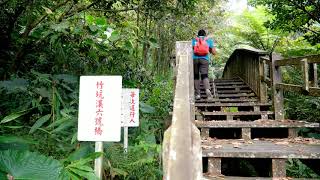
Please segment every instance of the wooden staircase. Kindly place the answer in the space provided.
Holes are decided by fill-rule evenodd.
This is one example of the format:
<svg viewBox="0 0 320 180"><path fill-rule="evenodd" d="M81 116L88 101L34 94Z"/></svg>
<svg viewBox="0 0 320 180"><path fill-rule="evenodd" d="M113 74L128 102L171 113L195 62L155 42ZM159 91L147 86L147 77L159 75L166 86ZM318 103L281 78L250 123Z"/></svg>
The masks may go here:
<svg viewBox="0 0 320 180"><path fill-rule="evenodd" d="M266 177L286 177L286 160L290 158L295 159L320 159L320 140L298 137L297 128L308 127L319 127L319 123L310 123L302 121L284 120L274 120L274 113L271 108L272 102L260 103L258 98L252 90L240 79L217 79L211 82L212 92L215 98L208 102L203 88L201 94L202 99L195 101L195 125L201 130L201 140L204 176L206 179L250 179L246 175L241 172L239 165L239 160L248 161L254 164L259 176ZM257 177L251 179L260 179Z"/></svg>
<svg viewBox="0 0 320 180"><path fill-rule="evenodd" d="M320 144L319 140L298 137L297 128L308 127L319 127L319 123L310 123L285 119L284 92L289 92L304 95L320 97L320 93L318 73L318 66L320 62L320 54L308 56L292 57L285 59L275 54L252 48L241 48L234 50L227 61L223 71L222 78L211 82L212 91L215 95L213 100L208 101L203 88L201 92L202 99L195 101L194 94L194 82L192 49L190 41L177 41L176 46L176 53L174 73L175 81L175 91L171 125L164 133L162 149L163 171L163 179L170 180L228 179L282 179L286 179L286 159L300 159L311 168L320 172ZM301 71L302 84L288 84L282 80L282 70L289 66L297 66Z"/></svg>

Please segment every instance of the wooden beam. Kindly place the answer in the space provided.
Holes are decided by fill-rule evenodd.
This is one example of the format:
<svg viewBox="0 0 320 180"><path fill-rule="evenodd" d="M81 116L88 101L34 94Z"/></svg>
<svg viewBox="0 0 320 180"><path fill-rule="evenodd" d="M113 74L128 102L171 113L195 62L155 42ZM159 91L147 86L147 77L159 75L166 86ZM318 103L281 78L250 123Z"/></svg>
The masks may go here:
<svg viewBox="0 0 320 180"><path fill-rule="evenodd" d="M316 55L307 56L291 58L286 59L276 60L275 62L275 66L281 66L296 65L300 65L301 62L300 61L304 59L308 59L307 63L320 63L320 54Z"/></svg>
<svg viewBox="0 0 320 180"><path fill-rule="evenodd" d="M279 83L275 85L276 89L281 89L285 91L289 91L293 92L304 93L305 95L316 96L320 96L320 88L310 87L309 88L309 92L304 91L303 87L302 86L291 84Z"/></svg>

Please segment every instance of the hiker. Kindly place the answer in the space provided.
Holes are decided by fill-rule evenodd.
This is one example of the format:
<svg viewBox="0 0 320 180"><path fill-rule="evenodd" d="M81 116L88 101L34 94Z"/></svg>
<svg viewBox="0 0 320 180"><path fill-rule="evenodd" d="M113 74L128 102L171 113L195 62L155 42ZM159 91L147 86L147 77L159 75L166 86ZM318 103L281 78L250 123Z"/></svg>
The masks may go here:
<svg viewBox="0 0 320 180"><path fill-rule="evenodd" d="M197 100L201 99L200 92L200 87L199 72L201 75L201 79L203 82L208 100L212 100L213 98L212 94L211 93L209 81L208 76L208 72L210 57L210 53L215 56L216 52L214 45L214 41L210 38L206 37L206 31L202 29L198 31L198 35L196 38L192 39L193 57L194 67L194 76L195 96L196 100Z"/></svg>

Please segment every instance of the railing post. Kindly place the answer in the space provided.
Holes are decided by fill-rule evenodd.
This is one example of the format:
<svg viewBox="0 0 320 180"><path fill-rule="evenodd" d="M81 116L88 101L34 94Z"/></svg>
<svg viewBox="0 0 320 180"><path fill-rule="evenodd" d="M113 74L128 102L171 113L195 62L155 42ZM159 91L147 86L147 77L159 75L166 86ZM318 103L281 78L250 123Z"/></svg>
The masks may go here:
<svg viewBox="0 0 320 180"><path fill-rule="evenodd" d="M303 82L304 82L303 86L303 90L309 92L309 70L308 63L307 59L302 59L301 62L302 71L303 75Z"/></svg>
<svg viewBox="0 0 320 180"><path fill-rule="evenodd" d="M265 80L266 76L265 78L265 60L262 60L260 57L259 60L260 58L259 63L259 75L260 79L259 81L260 89L259 87L260 91L260 102L263 103L267 102L267 85L264 80Z"/></svg>
<svg viewBox="0 0 320 180"><path fill-rule="evenodd" d="M272 64L271 70L272 74L272 81L273 99L273 104L275 115L275 119L278 120L282 120L284 119L284 115L283 98L283 90L281 89L277 89L276 85L278 84L276 83L281 83L282 79L280 66L276 66L275 62L276 62L277 58L273 57L273 53L270 57Z"/></svg>
<svg viewBox="0 0 320 180"><path fill-rule="evenodd" d="M317 68L317 63L314 63L310 64L309 68L310 74L310 78L311 84L313 87L317 87L319 86L318 83Z"/></svg>

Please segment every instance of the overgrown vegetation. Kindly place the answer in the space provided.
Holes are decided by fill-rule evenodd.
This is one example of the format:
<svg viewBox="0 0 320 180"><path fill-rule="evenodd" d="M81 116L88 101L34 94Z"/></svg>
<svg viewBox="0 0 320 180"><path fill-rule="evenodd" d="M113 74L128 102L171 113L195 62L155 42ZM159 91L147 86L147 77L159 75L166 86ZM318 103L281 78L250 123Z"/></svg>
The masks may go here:
<svg viewBox="0 0 320 180"><path fill-rule="evenodd" d="M182 0L178 1L168 0L129 0L57 0L51 1L39 0L35 1L21 0L0 0L0 80L0 179L10 178L55 179L95 179L92 168L93 159L100 154L93 153L93 143L81 142L76 141L79 87L79 75L123 75L123 87L140 88L140 127L129 129L129 152L124 155L121 143L106 143L105 151L104 175L106 179L161 179L162 173L160 152L163 132L169 123L169 114L173 93L172 69L175 40L187 40L193 37L200 28L204 28L215 41L218 53L214 61L211 61L210 78L220 77L226 61L235 48L247 45L257 48L280 53L286 57L319 53L319 4L311 4L316 2L303 1L299 2L270 0L266 1L254 0L250 3L256 6L237 15L229 12L225 0ZM319 117L320 107L320 99L286 94L287 101L286 110L288 118L314 121ZM293 68L286 71L284 81L299 82L297 69ZM299 168L301 163L290 160L289 172L298 177L304 177ZM40 174L35 171L41 162L46 162L45 173ZM300 132L307 136L319 137L316 132L305 129ZM19 166L24 163L32 163L31 167ZM306 177L314 177L313 173L308 171Z"/></svg>

